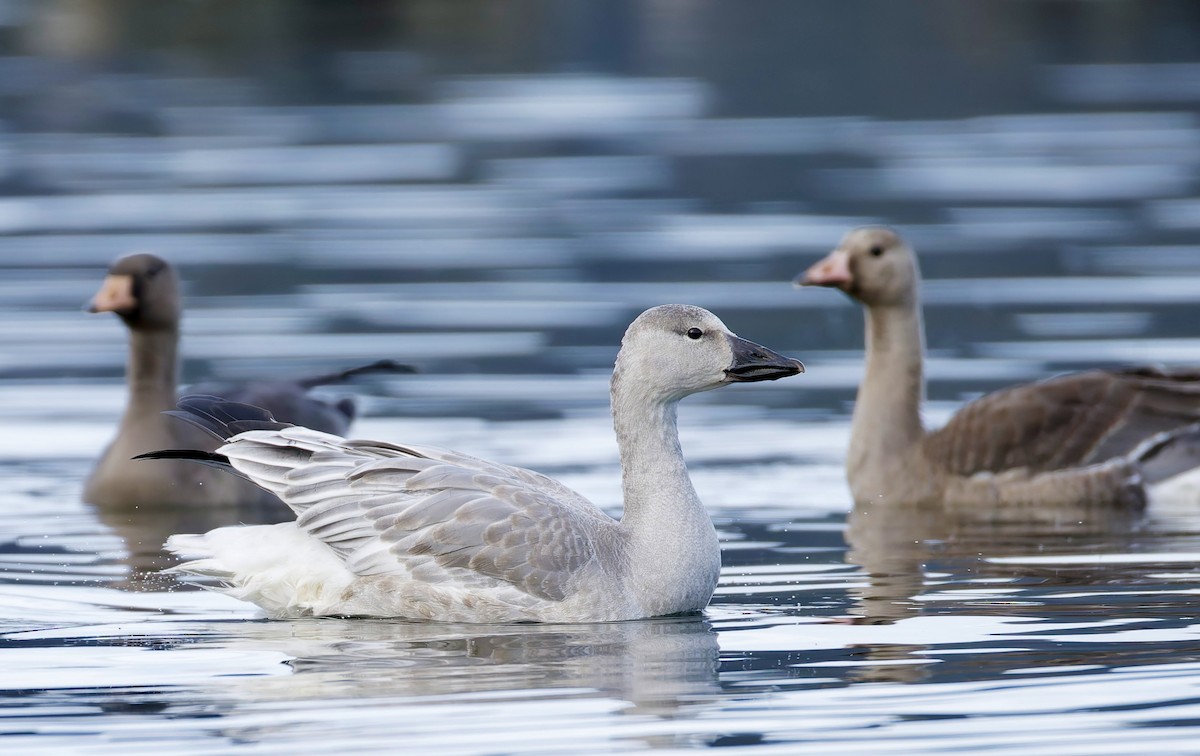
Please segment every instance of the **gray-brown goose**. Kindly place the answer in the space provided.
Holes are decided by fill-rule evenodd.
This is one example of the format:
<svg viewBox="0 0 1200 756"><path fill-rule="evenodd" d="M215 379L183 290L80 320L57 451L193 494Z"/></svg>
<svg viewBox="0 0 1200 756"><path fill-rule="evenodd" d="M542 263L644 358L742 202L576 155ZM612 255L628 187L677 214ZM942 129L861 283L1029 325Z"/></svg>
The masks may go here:
<svg viewBox="0 0 1200 756"><path fill-rule="evenodd" d="M216 448L211 436L162 413L175 407L177 399L181 306L179 279L174 267L153 254L133 254L114 261L100 289L87 308L92 312L114 312L129 329L130 341L127 371L128 400L116 434L84 484L83 500L107 508L133 508L204 505L263 507L276 517L287 516L288 512L276 499L251 484L213 469L177 462L150 464L131 460L138 454L164 448ZM210 384L192 387L193 391L262 406L280 419L332 433L345 434L356 412L352 401L346 400L332 404L306 395L307 389L373 370L409 370L387 360L362 367L298 381L261 381L242 384Z"/></svg>
<svg viewBox="0 0 1200 756"><path fill-rule="evenodd" d="M919 293L920 274L914 253L893 230L877 226L851 230L833 252L804 272L796 284L837 288L864 305L866 316L866 370L854 409L846 472L855 502L941 503L957 507L1104 507L1141 508L1147 501L1146 486L1200 464L1196 451L1197 424L1200 420L1200 373L1167 372L1152 368L1080 372L1001 390L965 405L940 431L927 432L921 421L924 340Z"/></svg>

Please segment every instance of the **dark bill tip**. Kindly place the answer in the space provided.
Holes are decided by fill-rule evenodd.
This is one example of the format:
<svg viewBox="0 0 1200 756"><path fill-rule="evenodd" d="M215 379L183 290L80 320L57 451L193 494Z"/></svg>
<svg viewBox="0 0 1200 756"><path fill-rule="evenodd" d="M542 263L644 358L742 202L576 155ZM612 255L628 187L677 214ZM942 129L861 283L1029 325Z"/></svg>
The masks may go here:
<svg viewBox="0 0 1200 756"><path fill-rule="evenodd" d="M798 360L786 357L758 344L735 336L731 338L733 361L725 372L731 382L753 382L778 379L805 372L804 365Z"/></svg>

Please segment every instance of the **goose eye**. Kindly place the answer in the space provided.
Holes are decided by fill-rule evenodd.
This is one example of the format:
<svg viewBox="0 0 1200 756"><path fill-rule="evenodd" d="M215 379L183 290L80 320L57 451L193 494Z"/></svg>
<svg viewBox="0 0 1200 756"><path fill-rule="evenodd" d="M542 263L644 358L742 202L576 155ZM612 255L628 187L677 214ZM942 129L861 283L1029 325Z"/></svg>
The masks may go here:
<svg viewBox="0 0 1200 756"><path fill-rule="evenodd" d="M695 340L699 340L703 336L703 332L701 329L693 327L688 330L687 333L688 338Z"/></svg>
<svg viewBox="0 0 1200 756"><path fill-rule="evenodd" d="M878 245L870 247L869 253L874 257L881 257L884 251L884 248Z"/></svg>

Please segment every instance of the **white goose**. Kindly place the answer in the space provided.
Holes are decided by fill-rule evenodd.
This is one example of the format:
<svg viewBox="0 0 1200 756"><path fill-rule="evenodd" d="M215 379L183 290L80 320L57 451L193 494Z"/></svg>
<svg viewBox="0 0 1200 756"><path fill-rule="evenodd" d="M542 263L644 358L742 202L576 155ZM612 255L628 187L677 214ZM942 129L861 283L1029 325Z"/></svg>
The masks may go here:
<svg viewBox="0 0 1200 756"><path fill-rule="evenodd" d="M261 606L271 617L374 616L465 622L580 622L624 620L702 610L712 596L721 563L717 534L692 485L681 453L676 426L676 405L683 397L735 382L771 380L803 372L803 364L733 335L713 313L691 305L663 305L644 312L626 330L611 382L612 410L623 472L624 514L617 522L580 495L546 476L443 449L356 441L276 422L263 410L210 397L185 397L177 413L228 440L217 452L167 451L143 455L152 458L185 458L229 466L279 497L297 513L296 521L274 525L219 528L202 535L172 535L166 548L190 559L173 569L180 573L219 579L222 592Z"/></svg>

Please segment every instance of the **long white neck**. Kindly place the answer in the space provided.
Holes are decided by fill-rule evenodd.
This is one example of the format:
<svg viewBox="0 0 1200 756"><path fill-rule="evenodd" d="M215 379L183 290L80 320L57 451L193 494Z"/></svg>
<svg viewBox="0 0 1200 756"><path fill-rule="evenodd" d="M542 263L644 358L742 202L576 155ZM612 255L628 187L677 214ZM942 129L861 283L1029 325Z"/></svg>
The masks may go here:
<svg viewBox="0 0 1200 756"><path fill-rule="evenodd" d="M611 393L613 417L622 465L624 508L621 525L628 538L630 578L636 585L636 591L656 613L670 613L703 607L711 595L720 570L720 549L715 529L693 486L680 449L676 421L677 398L662 398L648 391L644 383L618 369L613 376Z"/></svg>
<svg viewBox="0 0 1200 756"><path fill-rule="evenodd" d="M888 465L887 460L899 460L925 436L919 412L924 393L923 363L924 343L920 306L915 294L910 301L901 304L869 307L866 311L866 372L859 390L853 416L849 465L879 469Z"/></svg>
<svg viewBox="0 0 1200 756"><path fill-rule="evenodd" d="M157 418L160 412L175 407L179 368L178 346L179 332L177 328L131 330L130 345L127 367L128 400L123 423L151 417Z"/></svg>

